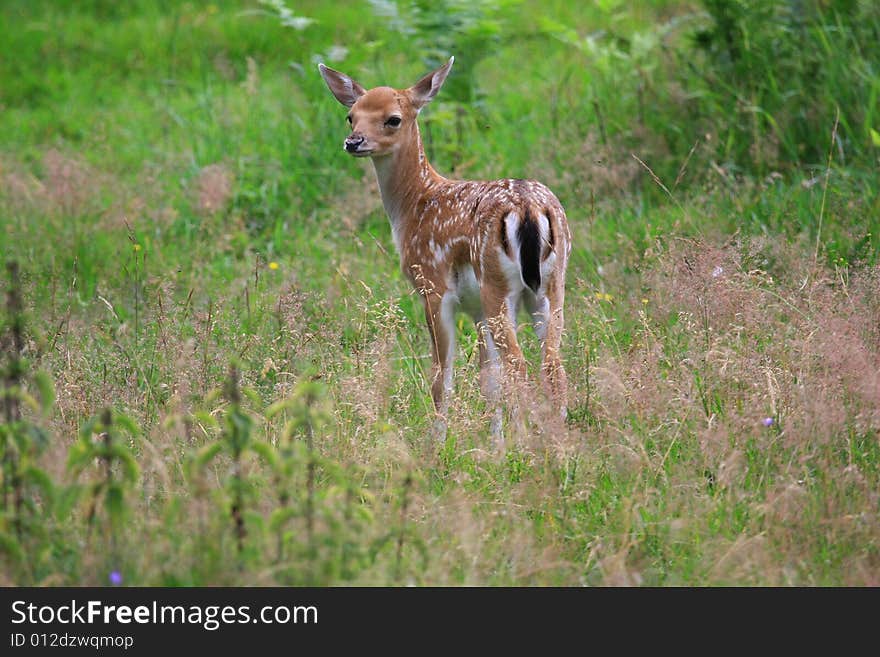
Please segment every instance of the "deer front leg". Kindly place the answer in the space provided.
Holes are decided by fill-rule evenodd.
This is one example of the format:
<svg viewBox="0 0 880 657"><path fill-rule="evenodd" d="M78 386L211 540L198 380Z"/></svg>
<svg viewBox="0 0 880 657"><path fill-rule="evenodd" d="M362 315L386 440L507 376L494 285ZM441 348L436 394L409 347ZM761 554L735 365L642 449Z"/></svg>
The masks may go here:
<svg viewBox="0 0 880 657"><path fill-rule="evenodd" d="M449 400L452 389L452 376L455 351L454 301L449 293L428 292L423 294L426 317L431 339L432 354L431 392L436 414L433 430L434 436L437 440L444 440L446 436Z"/></svg>

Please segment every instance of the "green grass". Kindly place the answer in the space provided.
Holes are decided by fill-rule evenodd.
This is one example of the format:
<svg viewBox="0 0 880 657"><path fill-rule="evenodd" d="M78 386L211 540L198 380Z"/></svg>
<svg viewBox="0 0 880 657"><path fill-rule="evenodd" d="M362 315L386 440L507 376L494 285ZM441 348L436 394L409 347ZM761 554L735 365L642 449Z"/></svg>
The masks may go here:
<svg viewBox="0 0 880 657"><path fill-rule="evenodd" d="M802 15L791 15L789 3L772 3L772 21L752 2L450 3L447 12L402 15L415 30L405 37L367 3L296 3L296 12L317 21L299 32L257 2L12 2L0 9L0 253L21 265L21 283L1 285L23 295L23 312L7 306L3 327L3 395L22 416L3 416L0 581L9 584L106 584L113 569L129 584L750 585L875 585L880 564L880 388L877 145L877 12L872 3L806 4ZM438 169L464 177L535 177L552 187L566 207L574 238L567 285L564 360L570 379L568 423L552 428L537 402L502 453L494 450L477 376L476 333L463 315L448 441L432 444L428 341L419 300L402 276L370 166L342 154L345 118L315 69L335 45L349 49L341 60L327 62L367 84L409 85L429 69L437 47L457 56L450 84L421 116L429 154ZM520 335L536 376L538 343L525 328ZM98 426L111 408L111 436L101 453ZM232 364L241 378L237 398L227 383ZM21 350L13 345L18 320L25 322ZM741 45L735 62L726 43Z"/></svg>

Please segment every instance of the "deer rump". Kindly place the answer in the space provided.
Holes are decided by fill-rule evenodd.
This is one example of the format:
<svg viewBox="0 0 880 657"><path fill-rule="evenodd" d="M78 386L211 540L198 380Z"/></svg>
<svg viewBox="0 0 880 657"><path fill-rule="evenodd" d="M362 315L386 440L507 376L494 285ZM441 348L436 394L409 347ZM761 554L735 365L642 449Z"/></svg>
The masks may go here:
<svg viewBox="0 0 880 657"><path fill-rule="evenodd" d="M521 219L517 211L511 211L505 216L500 228L500 239L503 252L510 260L519 265L518 269L523 285L537 295L541 287L542 279L546 272L548 260L553 253L553 229L547 213L535 213L525 208Z"/></svg>

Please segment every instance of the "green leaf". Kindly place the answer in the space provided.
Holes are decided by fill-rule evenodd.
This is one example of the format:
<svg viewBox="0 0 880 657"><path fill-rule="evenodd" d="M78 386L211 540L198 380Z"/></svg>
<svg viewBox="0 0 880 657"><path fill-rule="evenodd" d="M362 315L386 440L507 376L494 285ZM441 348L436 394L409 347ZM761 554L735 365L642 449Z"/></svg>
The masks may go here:
<svg viewBox="0 0 880 657"><path fill-rule="evenodd" d="M121 519L124 512L123 490L119 484L113 484L107 487L105 498L106 506L108 514L111 518L117 520Z"/></svg>
<svg viewBox="0 0 880 657"><path fill-rule="evenodd" d="M389 542L395 537L395 533L389 533L373 540L370 545L369 550L372 559L375 559L376 557Z"/></svg>
<svg viewBox="0 0 880 657"><path fill-rule="evenodd" d="M20 400L27 406L36 412L39 412L41 408L39 403L36 398L31 395L24 390L20 390L18 395Z"/></svg>
<svg viewBox="0 0 880 657"><path fill-rule="evenodd" d="M250 445L251 449L262 458L269 465L273 467L277 464L278 460L277 452L271 444L257 440L254 440Z"/></svg>
<svg viewBox="0 0 880 657"><path fill-rule="evenodd" d="M136 436L140 434L140 429L135 421L127 415L120 413L114 413L113 420L115 425L121 426L124 429L132 436Z"/></svg>
<svg viewBox="0 0 880 657"><path fill-rule="evenodd" d="M261 405L261 400L259 395L256 390L248 387L242 387L241 391L245 397L251 401L251 403L257 406Z"/></svg>
<svg viewBox="0 0 880 657"><path fill-rule="evenodd" d="M35 373L34 377L34 381L39 391L42 410L44 414L48 413L55 401L55 393L52 380L46 372L40 370Z"/></svg>
<svg viewBox="0 0 880 657"><path fill-rule="evenodd" d="M12 560L17 562L22 560L24 556L24 552L19 542L11 535L4 532L0 532L0 553L6 553Z"/></svg>
<svg viewBox="0 0 880 657"><path fill-rule="evenodd" d="M545 33L557 39L563 43L579 49L583 48L576 30L565 24L554 20L543 15L540 20L540 29Z"/></svg>
<svg viewBox="0 0 880 657"><path fill-rule="evenodd" d="M870 132L873 146L879 148L880 148L880 132L879 132L873 128L870 128Z"/></svg>
<svg viewBox="0 0 880 657"><path fill-rule="evenodd" d="M50 476L43 470L34 466L28 466L24 472L24 478L42 491L47 500L51 500L54 495L54 487Z"/></svg>
<svg viewBox="0 0 880 657"><path fill-rule="evenodd" d="M28 425L26 428L26 433L30 439L30 446L35 452L40 453L49 444L49 434L43 429L35 425Z"/></svg>
<svg viewBox="0 0 880 657"><path fill-rule="evenodd" d="M196 454L193 460L193 464L197 469L201 470L214 458L223 450L224 445L220 442L216 442L208 445L199 450Z"/></svg>
<svg viewBox="0 0 880 657"><path fill-rule="evenodd" d="M87 436L74 443L69 449L68 454L67 469L76 471L80 470L88 464L93 456L92 446L90 440Z"/></svg>
<svg viewBox="0 0 880 657"><path fill-rule="evenodd" d="M276 532L286 524L290 520L298 516L298 514L296 510L290 507L283 507L274 510L271 514L269 520L269 527L271 531Z"/></svg>
<svg viewBox="0 0 880 657"><path fill-rule="evenodd" d="M90 437L96 432L96 429L99 424L99 419L96 415L90 418L81 426L79 434L81 440L88 442L90 441Z"/></svg>
<svg viewBox="0 0 880 657"><path fill-rule="evenodd" d="M238 409L234 409L229 412L228 417L233 426L240 432L244 434L249 434L253 422L249 416Z"/></svg>
<svg viewBox="0 0 880 657"><path fill-rule="evenodd" d="M274 403L269 406L265 413L267 418L272 418L280 412L288 408L290 404L290 400L285 399Z"/></svg>
<svg viewBox="0 0 880 657"><path fill-rule="evenodd" d="M196 411L193 415L196 419L203 427L208 428L217 428L218 424L216 417L210 413L205 411Z"/></svg>
<svg viewBox="0 0 880 657"><path fill-rule="evenodd" d="M123 476L125 480L133 483L137 480L139 473L139 469L136 461L127 447L119 444L113 444L107 452L108 456L120 462L123 470Z"/></svg>
<svg viewBox="0 0 880 657"><path fill-rule="evenodd" d="M247 526L257 534L262 533L265 528L265 520L259 512L252 510L245 510L244 515Z"/></svg>
<svg viewBox="0 0 880 657"><path fill-rule="evenodd" d="M63 520L68 520L71 513L78 501L83 490L82 486L74 484L63 488L57 492L55 503L55 510L56 518Z"/></svg>

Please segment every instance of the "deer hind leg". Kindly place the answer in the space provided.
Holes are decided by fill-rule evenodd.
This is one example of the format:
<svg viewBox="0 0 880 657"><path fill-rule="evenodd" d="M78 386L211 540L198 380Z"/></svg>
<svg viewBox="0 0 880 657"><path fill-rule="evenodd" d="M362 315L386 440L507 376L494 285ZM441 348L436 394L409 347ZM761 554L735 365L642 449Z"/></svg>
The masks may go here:
<svg viewBox="0 0 880 657"><path fill-rule="evenodd" d="M516 336L516 315L519 294L498 294L496 290L487 290L484 286L481 296L483 308L486 317L485 324L492 342L496 348L503 370L507 390L508 408L513 426L521 426L523 420L519 400L526 377L526 363Z"/></svg>
<svg viewBox="0 0 880 657"><path fill-rule="evenodd" d="M504 295L484 291L481 296L484 311L486 318L485 322L492 340L498 351L500 359L511 382L518 383L524 381L526 377L526 369L525 360L516 336L516 315L518 300L517 295L510 294Z"/></svg>
<svg viewBox="0 0 880 657"><path fill-rule="evenodd" d="M480 387L483 395L492 411L491 434L496 440L502 440L502 423L503 413L501 403L501 364L499 353L487 324L484 320L480 319L476 323L479 337L478 338L480 365Z"/></svg>
<svg viewBox="0 0 880 657"><path fill-rule="evenodd" d="M431 393L436 414L433 430L434 436L437 440L444 440L446 436L449 400L452 389L452 376L455 353L454 298L448 293L440 294L431 292L423 294L426 317L431 339L432 353Z"/></svg>
<svg viewBox="0 0 880 657"><path fill-rule="evenodd" d="M560 347L564 324L563 304L564 300L564 288L555 275L548 284L546 295L538 299L532 314L536 332L541 342L541 351L542 357L541 376L545 393L556 411L564 421L567 413L567 379L560 353Z"/></svg>
<svg viewBox="0 0 880 657"><path fill-rule="evenodd" d="M534 331L539 340L543 352L544 347L548 330L548 319L550 315L550 305L549 300L545 294L541 293L537 294L533 294L528 291L523 295L526 309L531 317Z"/></svg>

